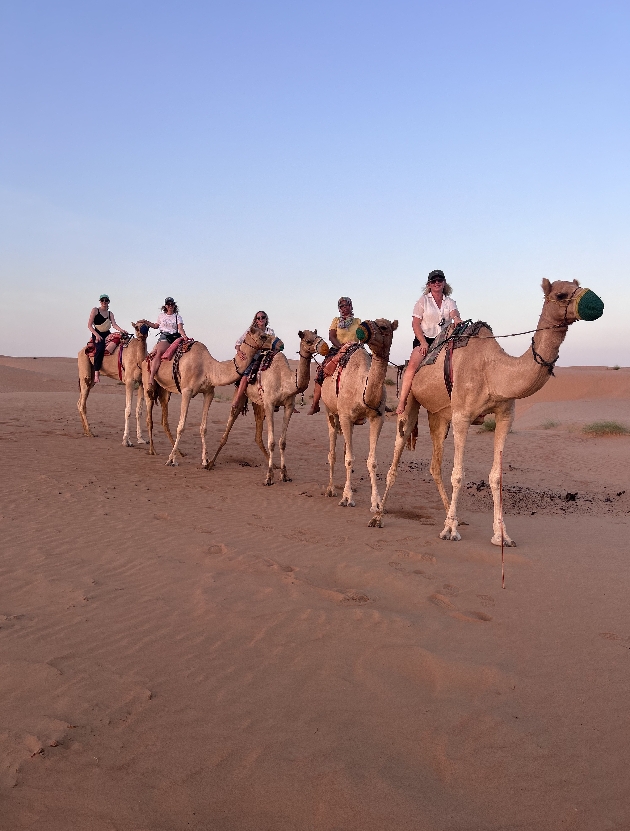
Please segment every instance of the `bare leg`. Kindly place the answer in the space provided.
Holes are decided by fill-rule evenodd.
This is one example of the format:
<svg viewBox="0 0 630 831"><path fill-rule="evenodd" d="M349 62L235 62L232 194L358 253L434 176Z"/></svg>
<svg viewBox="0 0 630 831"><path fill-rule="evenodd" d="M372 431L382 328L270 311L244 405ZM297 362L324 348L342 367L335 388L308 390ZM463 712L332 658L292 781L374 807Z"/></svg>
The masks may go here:
<svg viewBox="0 0 630 831"><path fill-rule="evenodd" d="M397 469L408 438L417 423L419 409L419 405L414 396L409 401L405 413L398 420L394 452L393 459L388 472L387 476L385 493L381 501L380 511L377 512L368 523L369 527L383 527L383 523L382 518L385 512L385 507L387 498L391 489L394 485L397 477Z"/></svg>
<svg viewBox="0 0 630 831"><path fill-rule="evenodd" d="M414 377L424 356L420 347L415 347L412 351L409 362L403 376L399 402L396 412L399 416L404 413L408 397Z"/></svg>
<svg viewBox="0 0 630 831"><path fill-rule="evenodd" d="M184 431L190 402L192 395L192 390L189 388L185 388L182 392L182 395L180 417L177 429L177 436L170 455L166 464L169 466L177 466L175 458L182 435Z"/></svg>
<svg viewBox="0 0 630 831"><path fill-rule="evenodd" d="M311 407L307 414L312 415L320 411L319 401L321 397L322 391L322 386L315 381L314 388L313 399Z"/></svg>
<svg viewBox="0 0 630 831"><path fill-rule="evenodd" d="M249 377L245 375L243 375L240 380L239 385L233 397L232 404L232 409L236 410L238 414L243 407L246 394Z"/></svg>
<svg viewBox="0 0 630 831"><path fill-rule="evenodd" d="M346 479L342 498L338 505L345 507L354 507L355 503L352 497L352 488L351 484L352 470L354 459L352 449L352 440L353 424L349 418L339 419L345 442L345 457Z"/></svg>
<svg viewBox="0 0 630 831"><path fill-rule="evenodd" d="M501 546L502 542L506 546L515 546L516 544L508 535L506 531L501 508L500 490L501 476L501 456L508 433L513 423L515 402L511 401L503 411L499 410L495 412L496 426L494 440L494 454L493 463L489 477L489 483L493 494L494 514L492 544Z"/></svg>
<svg viewBox="0 0 630 831"><path fill-rule="evenodd" d="M444 414L444 410L434 413L428 413L428 419L433 448L430 471L436 485L446 511L448 512L450 502L444 486L441 473L444 442L448 434L450 423L450 419Z"/></svg>
<svg viewBox="0 0 630 831"><path fill-rule="evenodd" d="M328 457L330 478L328 487L326 491L326 496L331 497L336 497L336 493L334 483L334 470L336 458L336 442L338 433L340 428L338 416L329 412L328 415L329 441L329 453Z"/></svg>
<svg viewBox="0 0 630 831"><path fill-rule="evenodd" d="M159 370L162 354L169 348L170 344L166 341L158 341L158 342L155 348L155 354L151 362L151 371L149 381L149 386L153 385L155 378L155 376Z"/></svg>

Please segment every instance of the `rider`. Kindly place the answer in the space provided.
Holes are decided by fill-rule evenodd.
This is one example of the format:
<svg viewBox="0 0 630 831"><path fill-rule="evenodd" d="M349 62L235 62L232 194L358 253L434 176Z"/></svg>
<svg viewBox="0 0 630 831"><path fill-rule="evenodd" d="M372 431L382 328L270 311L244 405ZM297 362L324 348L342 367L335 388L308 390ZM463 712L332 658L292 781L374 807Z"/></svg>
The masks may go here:
<svg viewBox="0 0 630 831"><path fill-rule="evenodd" d="M337 355L344 344L358 342L356 332L362 320L354 316L352 300L348 297L341 297L338 302L339 315L332 320L329 329L329 339L333 345L328 354L325 363L329 364L329 359ZM312 406L307 415L312 415L320 411L319 403L322 392L322 386L325 375L324 370L321 365L316 374Z"/></svg>
<svg viewBox="0 0 630 831"><path fill-rule="evenodd" d="M169 347L173 343L180 338L186 338L187 336L184 330L184 324L177 305L175 301L172 297L167 297L164 302L156 323L147 323L152 328L159 329L160 334L154 351L154 355L151 361L151 371L149 385L153 384L155 376L159 369L162 355Z"/></svg>
<svg viewBox="0 0 630 831"><path fill-rule="evenodd" d="M123 329L117 325L113 314L109 309L110 297L106 294L102 294L99 299L99 307L94 307L91 311L88 322L88 328L92 335L91 341L95 343L94 362L94 383L100 383L100 372L105 352L106 342L106 338L112 326L121 333L127 334L126 330Z"/></svg>
<svg viewBox="0 0 630 831"><path fill-rule="evenodd" d="M248 383L252 372L257 365L256 360L259 353L256 353L242 375L239 383L232 400L232 409L236 414L243 408L244 400ZM251 325L268 335L275 337L275 332L269 325L269 319L267 313L260 309L255 315ZM235 349L240 353L240 348L250 331L248 328L239 339L235 342Z"/></svg>

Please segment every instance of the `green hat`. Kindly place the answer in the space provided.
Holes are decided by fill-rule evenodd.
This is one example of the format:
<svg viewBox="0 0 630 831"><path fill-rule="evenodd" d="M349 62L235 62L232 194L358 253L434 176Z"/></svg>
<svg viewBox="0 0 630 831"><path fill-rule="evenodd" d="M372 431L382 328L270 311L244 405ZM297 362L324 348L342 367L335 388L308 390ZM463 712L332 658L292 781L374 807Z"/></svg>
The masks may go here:
<svg viewBox="0 0 630 831"><path fill-rule="evenodd" d="M105 300L110 301L109 295L105 293L106 294L102 294L99 298L99 302Z"/></svg>

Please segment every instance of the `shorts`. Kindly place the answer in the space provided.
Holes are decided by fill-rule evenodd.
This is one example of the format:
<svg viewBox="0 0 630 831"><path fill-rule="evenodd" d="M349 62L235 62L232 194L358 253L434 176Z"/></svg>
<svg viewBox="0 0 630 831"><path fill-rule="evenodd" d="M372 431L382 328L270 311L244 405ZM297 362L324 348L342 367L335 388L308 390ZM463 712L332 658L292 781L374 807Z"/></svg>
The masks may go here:
<svg viewBox="0 0 630 831"><path fill-rule="evenodd" d="M168 342L169 344L173 344L176 340L182 337L179 333L169 333L161 331L158 339L158 343L164 341Z"/></svg>

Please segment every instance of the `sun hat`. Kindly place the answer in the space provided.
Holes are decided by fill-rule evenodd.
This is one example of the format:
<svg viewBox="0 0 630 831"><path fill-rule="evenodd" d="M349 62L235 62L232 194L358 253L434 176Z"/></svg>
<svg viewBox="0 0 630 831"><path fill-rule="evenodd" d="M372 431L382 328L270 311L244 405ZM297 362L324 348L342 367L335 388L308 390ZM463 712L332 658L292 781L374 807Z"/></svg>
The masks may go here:
<svg viewBox="0 0 630 831"><path fill-rule="evenodd" d="M169 296L165 298L164 305L168 305L171 304L175 305L175 301L174 298Z"/></svg>
<svg viewBox="0 0 630 831"><path fill-rule="evenodd" d="M103 300L111 301L110 300L109 295L105 293L106 294L102 294L99 298L99 302Z"/></svg>

